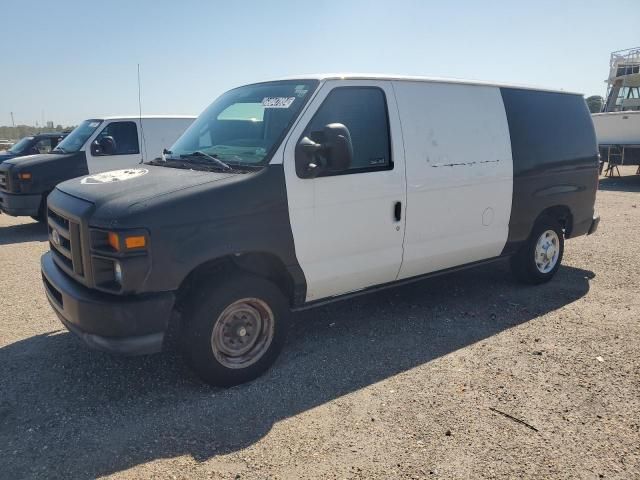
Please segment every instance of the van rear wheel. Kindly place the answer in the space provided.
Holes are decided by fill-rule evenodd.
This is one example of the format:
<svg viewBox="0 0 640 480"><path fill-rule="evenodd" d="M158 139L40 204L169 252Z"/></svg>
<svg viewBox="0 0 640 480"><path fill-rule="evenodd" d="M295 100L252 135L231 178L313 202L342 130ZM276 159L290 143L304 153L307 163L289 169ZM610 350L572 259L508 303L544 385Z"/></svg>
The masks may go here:
<svg viewBox="0 0 640 480"><path fill-rule="evenodd" d="M553 278L560 266L564 250L564 233L558 221L545 215L538 220L528 240L518 252L511 259L511 267L514 275L520 282L531 284L539 284L547 282Z"/></svg>
<svg viewBox="0 0 640 480"><path fill-rule="evenodd" d="M289 308L285 297L277 286L263 278L247 275L236 275L216 285L203 285L192 296L185 311L185 323L182 334L182 348L185 359L202 380L212 385L227 387L253 380L266 371L273 363L284 345L289 326Z"/></svg>

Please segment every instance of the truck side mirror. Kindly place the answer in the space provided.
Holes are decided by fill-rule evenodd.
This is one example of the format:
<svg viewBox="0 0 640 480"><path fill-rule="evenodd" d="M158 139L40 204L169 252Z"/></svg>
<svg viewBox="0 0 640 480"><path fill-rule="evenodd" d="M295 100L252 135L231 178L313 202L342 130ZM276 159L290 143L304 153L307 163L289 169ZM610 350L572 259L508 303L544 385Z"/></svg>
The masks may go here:
<svg viewBox="0 0 640 480"><path fill-rule="evenodd" d="M349 130L345 125L338 123L333 123L325 126L321 132L312 132L309 137L303 137L296 147L295 156L296 173L301 178L314 178L323 174L344 171L350 167L353 156L353 148Z"/></svg>
<svg viewBox="0 0 640 480"><path fill-rule="evenodd" d="M116 144L114 138L111 136L104 136L99 140L95 140L91 145L91 151L92 155L96 156L103 155L111 155L115 154L116 150Z"/></svg>

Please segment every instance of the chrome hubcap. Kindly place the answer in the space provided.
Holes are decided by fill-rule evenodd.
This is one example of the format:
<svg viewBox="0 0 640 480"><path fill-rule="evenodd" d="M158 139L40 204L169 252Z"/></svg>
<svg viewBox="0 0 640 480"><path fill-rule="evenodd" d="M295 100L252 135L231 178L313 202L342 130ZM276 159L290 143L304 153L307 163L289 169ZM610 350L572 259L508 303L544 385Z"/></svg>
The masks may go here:
<svg viewBox="0 0 640 480"><path fill-rule="evenodd" d="M260 359L268 349L273 339L275 322L272 311L264 301L256 298L245 298L230 304L220 315L216 321L211 335L211 345L214 356L221 364L229 368L246 368Z"/></svg>
<svg viewBox="0 0 640 480"><path fill-rule="evenodd" d="M547 273L551 271L557 263L559 255L560 243L558 236L554 230L547 230L540 236L537 242L535 252L535 260L537 269L542 273Z"/></svg>

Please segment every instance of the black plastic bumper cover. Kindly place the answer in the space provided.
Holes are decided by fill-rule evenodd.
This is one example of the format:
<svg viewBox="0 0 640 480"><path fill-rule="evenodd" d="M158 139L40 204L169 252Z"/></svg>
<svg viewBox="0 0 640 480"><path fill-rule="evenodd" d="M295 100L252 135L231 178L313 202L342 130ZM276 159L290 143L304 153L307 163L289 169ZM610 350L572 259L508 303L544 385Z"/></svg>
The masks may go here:
<svg viewBox="0 0 640 480"><path fill-rule="evenodd" d="M600 216L594 216L590 227L588 231L588 235L592 234L593 233L597 230L600 220Z"/></svg>
<svg viewBox="0 0 640 480"><path fill-rule="evenodd" d="M40 194L31 195L17 194L13 194L5 192L0 192L0 211L12 216L37 216L42 202L42 195Z"/></svg>
<svg viewBox="0 0 640 480"><path fill-rule="evenodd" d="M45 291L48 299L61 321L67 329L78 336L88 345L99 350L128 355L148 354L159 352L162 348L165 333L167 329L176 297L171 291L157 294L123 297L106 294L89 289L72 280L55 265L50 251L41 258L41 266Z"/></svg>

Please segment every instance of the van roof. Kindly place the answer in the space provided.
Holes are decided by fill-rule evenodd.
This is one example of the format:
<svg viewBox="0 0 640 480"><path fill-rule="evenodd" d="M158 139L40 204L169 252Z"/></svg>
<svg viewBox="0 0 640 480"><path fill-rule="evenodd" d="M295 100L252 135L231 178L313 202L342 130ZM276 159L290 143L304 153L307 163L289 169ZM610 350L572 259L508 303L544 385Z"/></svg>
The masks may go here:
<svg viewBox="0 0 640 480"><path fill-rule="evenodd" d="M346 80L388 80L437 83L463 84L468 85L488 86L541 91L578 95L583 96L583 93L578 92L527 85L500 83L474 80L438 77L416 76L410 76L387 74L355 73L321 73L317 74L299 75L281 78L276 80L300 80L304 79L327 80L343 79Z"/></svg>
<svg viewBox="0 0 640 480"><path fill-rule="evenodd" d="M198 117L195 115L141 115L122 115L120 116L108 116L94 117L97 119L107 120L130 119L184 119L194 119Z"/></svg>

